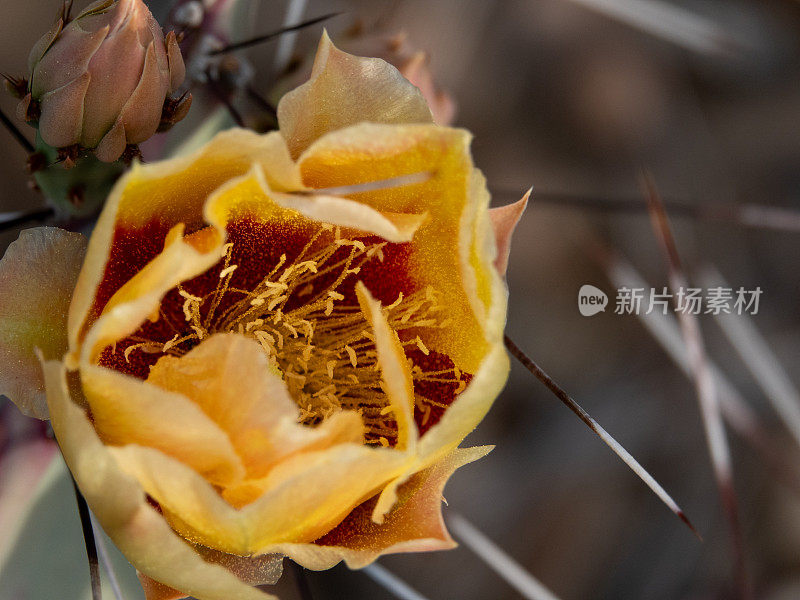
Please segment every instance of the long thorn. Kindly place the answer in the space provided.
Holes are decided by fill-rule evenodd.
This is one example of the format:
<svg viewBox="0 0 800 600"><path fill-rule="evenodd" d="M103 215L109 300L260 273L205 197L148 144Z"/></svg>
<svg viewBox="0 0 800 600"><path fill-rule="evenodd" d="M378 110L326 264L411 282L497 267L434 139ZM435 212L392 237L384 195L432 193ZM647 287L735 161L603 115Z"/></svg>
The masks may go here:
<svg viewBox="0 0 800 600"><path fill-rule="evenodd" d="M93 513L90 512L91 521L95 535L95 540L97 547L99 559L107 575L113 593L116 600L124 600L123 594L114 568L107 550L105 542L102 536L101 529Z"/></svg>
<svg viewBox="0 0 800 600"><path fill-rule="evenodd" d="M273 67L273 72L278 73L282 73L290 61L296 44L298 33L294 31L281 36L274 54ZM288 0L282 26L287 27L294 23L300 22L307 8L308 0Z"/></svg>
<svg viewBox="0 0 800 600"><path fill-rule="evenodd" d="M697 13L663 0L574 0L572 1L686 49L703 54L727 56L742 49L742 44L734 38L716 22Z"/></svg>
<svg viewBox="0 0 800 600"><path fill-rule="evenodd" d="M44 208L33 211L20 211L9 213L0 213L0 232L8 230L33 221L42 221L54 215L54 210L51 208Z"/></svg>
<svg viewBox="0 0 800 600"><path fill-rule="evenodd" d="M683 521L696 536L702 541L702 537L680 507L656 480L598 423L528 356L517 345L509 336L505 335L505 346L513 356L591 429L594 433L600 437L606 445L618 455L623 461L661 500L677 517Z"/></svg>
<svg viewBox="0 0 800 600"><path fill-rule="evenodd" d="M383 587L389 591L400 600L428 600L404 581L377 563L373 563L363 569L363 572Z"/></svg>
<svg viewBox="0 0 800 600"><path fill-rule="evenodd" d="M715 478L730 529L735 562L735 573L741 598L746 599L752 597L745 559L744 545L739 516L738 501L734 487L730 451L720 409L716 383L709 367L703 340L696 317L685 310L677 310L679 321L692 371ZM674 294L688 286L665 209L659 198L653 179L645 172L642 177L642 187L647 199L654 231L660 242L667 260L670 284Z"/></svg>
<svg viewBox="0 0 800 600"><path fill-rule="evenodd" d="M5 113L0 110L0 120L5 127L28 154L34 153L35 149L33 145L28 138L24 136L17 126L9 119Z"/></svg>
<svg viewBox="0 0 800 600"><path fill-rule="evenodd" d="M88 506L73 477L72 481L75 493L85 544L89 567L92 596L92 600L102 600L102 596L97 549L92 524L90 513Z"/></svg>
<svg viewBox="0 0 800 600"><path fill-rule="evenodd" d="M282 28L264 35L231 44L222 48L217 49L209 53L212 56L226 53L250 47L270 40L278 37L284 34L302 29L332 18L343 13L340 12L334 12L293 25Z"/></svg>
<svg viewBox="0 0 800 600"><path fill-rule="evenodd" d="M766 465L796 494L800 497L800 479L797 468L798 461L795 456L787 456L787 449L783 447L775 437L762 426L757 415L721 370L709 358L708 365L718 385L720 406L726 421L739 436L760 454ZM659 311L646 312L642 311L635 313L641 323L688 379L692 380L692 366L689 361L680 329L675 318ZM648 284L630 263L617 254L601 246L594 246L594 250L612 283L619 288L642 289L649 288Z"/></svg>
<svg viewBox="0 0 800 600"><path fill-rule="evenodd" d="M752 318L746 312L738 313L726 313L721 311L712 315L765 394L795 440L800 446L800 394L772 350L753 322ZM728 287L719 271L707 265L700 273L700 279L706 288L719 287Z"/></svg>
<svg viewBox="0 0 800 600"><path fill-rule="evenodd" d="M509 584L528 600L558 600L556 596L502 549L461 515L451 514L448 519L448 523L458 539L466 545Z"/></svg>

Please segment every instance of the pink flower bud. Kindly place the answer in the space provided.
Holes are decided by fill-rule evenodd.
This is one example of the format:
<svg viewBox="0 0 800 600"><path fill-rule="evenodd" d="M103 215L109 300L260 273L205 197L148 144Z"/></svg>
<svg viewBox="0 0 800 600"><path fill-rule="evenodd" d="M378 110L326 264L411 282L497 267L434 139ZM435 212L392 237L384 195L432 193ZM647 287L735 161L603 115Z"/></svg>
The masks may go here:
<svg viewBox="0 0 800 600"><path fill-rule="evenodd" d="M127 145L145 142L160 126L165 100L184 82L185 68L175 35L172 31L165 37L158 23L142 0L101 0L92 4L65 26L62 19L33 47L29 58L30 80L29 95L21 104L39 103L37 112L26 109L28 116L38 115L39 132L45 143L57 148L77 145L94 151L99 159L110 162L120 157Z"/></svg>

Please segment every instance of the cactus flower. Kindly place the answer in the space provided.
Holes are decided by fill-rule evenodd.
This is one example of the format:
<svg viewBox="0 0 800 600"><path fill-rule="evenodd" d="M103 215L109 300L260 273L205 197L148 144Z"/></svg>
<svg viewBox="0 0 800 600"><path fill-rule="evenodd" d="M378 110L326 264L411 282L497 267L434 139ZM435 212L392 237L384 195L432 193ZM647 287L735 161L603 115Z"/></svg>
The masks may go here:
<svg viewBox="0 0 800 600"><path fill-rule="evenodd" d="M38 122L39 135L45 143L55 148L76 147L93 150L102 161L111 162L119 158L128 146L143 143L161 127L165 102L184 80L185 68L174 32L165 36L143 0L101 0L92 4L67 24L61 19L39 41L30 52L28 93L19 104L18 112L24 119ZM178 109L173 106L168 117L174 122L184 115L189 106L185 104Z"/></svg>
<svg viewBox="0 0 800 600"><path fill-rule="evenodd" d="M71 300L64 359L43 358L44 384L50 419L68 465L100 524L139 571L148 600L193 596L201 600L273 598L251 585L274 581L283 555L310 569L326 569L341 561L359 569L385 554L453 548L441 514L442 489L454 470L486 454L490 448L459 448L463 439L481 420L506 382L509 364L502 340L508 298L502 276L508 239L521 207L492 218L484 179L471 161L468 132L435 125L422 94L386 62L341 53L323 36L310 81L285 96L278 109L281 130L261 136L241 128L222 133L194 154L134 168L117 182L93 233ZM4 267L17 275L25 270L17 261ZM29 406L28 413L44 414L48 409ZM13 301L17 286L2 290ZM22 322L37 320L34 309Z"/></svg>

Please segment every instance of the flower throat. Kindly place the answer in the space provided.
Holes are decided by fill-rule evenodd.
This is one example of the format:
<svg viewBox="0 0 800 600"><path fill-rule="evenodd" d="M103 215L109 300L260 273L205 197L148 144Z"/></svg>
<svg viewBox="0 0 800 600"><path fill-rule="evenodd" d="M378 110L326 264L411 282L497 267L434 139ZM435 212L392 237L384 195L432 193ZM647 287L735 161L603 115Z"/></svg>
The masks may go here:
<svg viewBox="0 0 800 600"><path fill-rule="evenodd" d="M302 246L295 241L291 259L286 251L275 257L264 251L253 253L253 238L231 230L224 259L206 274L183 284L164 298L156 322L149 323L110 351L116 358L114 368L147 365L144 376L161 355L182 356L212 333L235 332L258 341L275 371L281 375L300 410L300 422L313 426L341 409L355 410L363 417L366 443L394 446L398 427L382 385L380 366L372 332L355 296L354 287L372 265L393 262L385 253L395 254L404 245L388 244L377 238L344 236L339 228L322 225L291 238L306 240ZM429 287L409 292L397 291L392 302L384 306L385 319L398 334L410 364L415 390L415 415L422 430L437 420L455 395L464 389L470 378L445 357L429 350L419 335L427 329L451 326L436 292ZM271 245L292 250L292 244ZM101 362L109 362L108 350Z"/></svg>

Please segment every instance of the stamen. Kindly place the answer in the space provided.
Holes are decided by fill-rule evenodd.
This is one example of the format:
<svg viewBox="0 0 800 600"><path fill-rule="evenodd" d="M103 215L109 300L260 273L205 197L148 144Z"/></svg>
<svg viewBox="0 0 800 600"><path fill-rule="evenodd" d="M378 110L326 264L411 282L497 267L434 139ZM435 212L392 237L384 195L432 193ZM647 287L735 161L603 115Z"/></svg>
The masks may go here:
<svg viewBox="0 0 800 600"><path fill-rule="evenodd" d="M214 289L204 295L193 294L179 286L177 290L182 302L184 326L173 326L174 336L166 342L129 338L134 343L125 349L124 356L129 363L132 352L159 353L181 356L209 335L219 332L236 332L254 339L267 355L270 364L281 372L290 393L298 406L300 423L314 426L340 410L353 410L361 415L366 428L365 443L393 446L397 439L397 426L390 403L383 389L381 367L371 327L354 297L352 284L366 262L376 259L383 260L386 242L346 238L339 227L320 227L292 260L284 253L259 283L242 288L241 264L231 264L236 244L228 244ZM423 340L425 328L440 328L448 321L438 293L429 286L411 293L399 293L395 301L383 308L387 322L400 336L402 345L407 352L420 352L426 357L433 354ZM458 368L429 368L414 364L409 357L414 381L425 385L444 385L447 390L461 392L466 385ZM449 406L416 393L415 401L424 425Z"/></svg>

